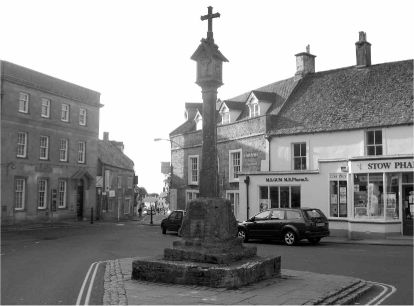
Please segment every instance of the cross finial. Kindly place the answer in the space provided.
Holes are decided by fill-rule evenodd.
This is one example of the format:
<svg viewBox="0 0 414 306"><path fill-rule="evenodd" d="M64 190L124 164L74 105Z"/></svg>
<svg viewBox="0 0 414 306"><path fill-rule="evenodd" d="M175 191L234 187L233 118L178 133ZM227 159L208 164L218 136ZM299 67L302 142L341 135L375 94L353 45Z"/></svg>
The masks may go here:
<svg viewBox="0 0 414 306"><path fill-rule="evenodd" d="M208 19L208 27L207 38L208 40L212 40L214 42L213 36L212 25L212 19L220 17L220 14L218 13L212 14L213 7L209 6L208 9L208 13L207 15L201 16L201 20L203 21L207 19Z"/></svg>

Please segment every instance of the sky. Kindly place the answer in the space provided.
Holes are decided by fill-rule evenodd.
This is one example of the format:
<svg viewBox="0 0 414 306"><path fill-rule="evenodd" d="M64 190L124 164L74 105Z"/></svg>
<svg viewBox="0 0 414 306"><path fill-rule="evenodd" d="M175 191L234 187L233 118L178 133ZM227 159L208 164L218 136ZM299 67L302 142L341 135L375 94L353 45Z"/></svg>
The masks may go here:
<svg viewBox="0 0 414 306"><path fill-rule="evenodd" d="M413 20L414 0L376 1L361 0L333 1L310 1L192 0L120 0L114 1L98 0L0 0L0 59L100 92L101 100L99 138L103 139L103 132L109 132L109 139L124 142L124 153L134 162L140 185L150 193L162 193L164 176L161 172L161 162L170 162L170 143L166 141L153 142L155 138L169 139L169 133L183 123L186 102L202 102L201 89L196 83L196 63L190 59L207 32L207 21L201 21L200 17L208 13L208 5L222 16L213 20L214 39L220 50L229 61L223 64L223 86L218 89L218 98L225 100L274 82L292 77L296 71L295 54L307 51L305 46L310 45L310 53L316 56L316 72L356 65L355 44L358 40L360 31L365 31L371 46L372 65L414 58Z"/></svg>

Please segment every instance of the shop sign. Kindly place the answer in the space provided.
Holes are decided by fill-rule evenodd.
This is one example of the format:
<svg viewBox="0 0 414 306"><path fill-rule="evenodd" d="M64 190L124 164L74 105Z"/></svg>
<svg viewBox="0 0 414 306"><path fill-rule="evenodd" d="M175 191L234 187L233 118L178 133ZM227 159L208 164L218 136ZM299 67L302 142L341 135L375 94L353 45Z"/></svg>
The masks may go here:
<svg viewBox="0 0 414 306"><path fill-rule="evenodd" d="M360 161L352 163L352 173L375 172L394 172L400 170L404 171L405 170L414 170L414 160L399 159L397 160L387 160L375 162L373 161Z"/></svg>
<svg viewBox="0 0 414 306"><path fill-rule="evenodd" d="M292 177L284 177L282 178L266 178L266 182L296 182L305 181L309 181L307 177L302 178Z"/></svg>

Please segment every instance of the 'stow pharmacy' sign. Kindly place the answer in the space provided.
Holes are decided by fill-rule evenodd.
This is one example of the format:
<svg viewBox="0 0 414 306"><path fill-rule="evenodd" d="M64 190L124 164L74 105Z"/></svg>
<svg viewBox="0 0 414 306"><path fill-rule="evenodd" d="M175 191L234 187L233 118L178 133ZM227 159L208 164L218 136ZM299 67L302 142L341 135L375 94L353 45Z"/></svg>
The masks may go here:
<svg viewBox="0 0 414 306"><path fill-rule="evenodd" d="M406 159L392 159L390 160L380 160L358 161L351 161L351 169L352 173L383 172L409 171L414 171L414 160Z"/></svg>

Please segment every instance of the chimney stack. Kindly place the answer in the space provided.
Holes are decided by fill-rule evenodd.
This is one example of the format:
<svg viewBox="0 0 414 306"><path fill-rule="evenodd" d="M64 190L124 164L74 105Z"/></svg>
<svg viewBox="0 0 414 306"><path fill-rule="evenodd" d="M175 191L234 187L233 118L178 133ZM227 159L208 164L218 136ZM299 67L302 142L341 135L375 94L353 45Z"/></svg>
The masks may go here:
<svg viewBox="0 0 414 306"><path fill-rule="evenodd" d="M357 59L356 67L359 68L363 68L371 66L371 45L366 39L366 33L361 31L359 33L359 41L355 43L356 47L356 61Z"/></svg>
<svg viewBox="0 0 414 306"><path fill-rule="evenodd" d="M109 132L104 132L103 135L103 140L105 141L109 141Z"/></svg>
<svg viewBox="0 0 414 306"><path fill-rule="evenodd" d="M315 55L310 54L310 45L306 46L306 52L303 52L295 55L296 57L296 64L297 70L295 74L295 80L298 80L302 78L309 73L314 73L315 71Z"/></svg>

